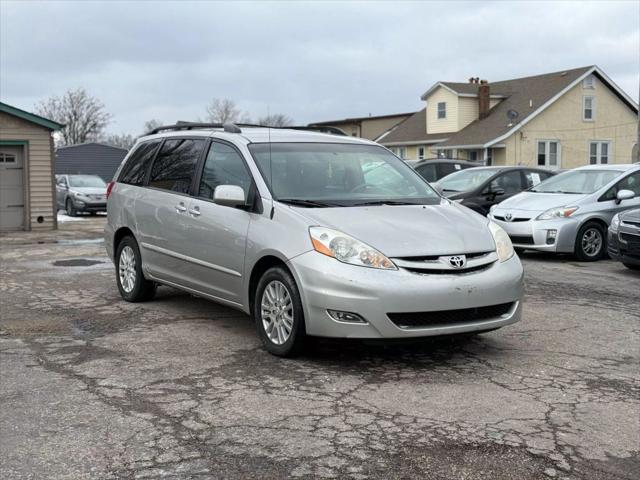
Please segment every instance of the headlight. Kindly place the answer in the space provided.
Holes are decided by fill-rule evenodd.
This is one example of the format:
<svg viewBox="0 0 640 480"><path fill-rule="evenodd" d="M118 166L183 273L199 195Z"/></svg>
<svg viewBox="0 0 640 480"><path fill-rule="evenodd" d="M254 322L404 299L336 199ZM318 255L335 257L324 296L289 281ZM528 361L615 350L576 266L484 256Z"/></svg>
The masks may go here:
<svg viewBox="0 0 640 480"><path fill-rule="evenodd" d="M619 214L615 214L612 219L611 222L610 226L611 230L616 231L619 229L620 221L620 219Z"/></svg>
<svg viewBox="0 0 640 480"><path fill-rule="evenodd" d="M571 216L579 207L555 207L557 208L552 208L544 212L536 218L539 220L546 220L558 218L565 218Z"/></svg>
<svg viewBox="0 0 640 480"><path fill-rule="evenodd" d="M318 252L338 260L344 263L373 268L392 270L398 270L394 263L377 250L342 232L322 227L310 227L309 231L313 247Z"/></svg>
<svg viewBox="0 0 640 480"><path fill-rule="evenodd" d="M80 192L73 192L73 195L77 198L81 198L87 196L84 193Z"/></svg>
<svg viewBox="0 0 640 480"><path fill-rule="evenodd" d="M511 258L514 254L514 249L511 241L507 233L499 226L493 222L489 222L489 228L492 234L496 247L496 252L500 261L503 262Z"/></svg>
<svg viewBox="0 0 640 480"><path fill-rule="evenodd" d="M498 206L498 204L495 204L491 206L489 210L489 213L493 213L493 212Z"/></svg>

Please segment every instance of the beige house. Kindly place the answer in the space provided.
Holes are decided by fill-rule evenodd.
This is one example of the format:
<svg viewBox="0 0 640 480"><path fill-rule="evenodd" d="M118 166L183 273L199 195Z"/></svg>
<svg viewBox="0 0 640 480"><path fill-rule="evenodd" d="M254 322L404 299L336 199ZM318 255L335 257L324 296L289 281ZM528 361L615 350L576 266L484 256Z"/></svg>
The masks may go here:
<svg viewBox="0 0 640 480"><path fill-rule="evenodd" d="M571 70L491 83L474 78L465 83L438 82L422 95L427 107L376 140L405 159L416 159L436 157L460 158L495 165L518 165L541 166L553 169L566 169L588 164L607 163L632 163L632 152L637 152L638 132L638 104L595 65Z"/></svg>
<svg viewBox="0 0 640 480"><path fill-rule="evenodd" d="M312 123L308 126L317 127L333 127L338 128L343 131L346 135L374 140L390 130L413 115L413 111L409 113L405 113L377 116L346 118L346 119Z"/></svg>
<svg viewBox="0 0 640 480"><path fill-rule="evenodd" d="M57 228L57 212L53 171L54 147L52 133L60 129L63 125L0 102L0 231L25 230L44 230Z"/></svg>

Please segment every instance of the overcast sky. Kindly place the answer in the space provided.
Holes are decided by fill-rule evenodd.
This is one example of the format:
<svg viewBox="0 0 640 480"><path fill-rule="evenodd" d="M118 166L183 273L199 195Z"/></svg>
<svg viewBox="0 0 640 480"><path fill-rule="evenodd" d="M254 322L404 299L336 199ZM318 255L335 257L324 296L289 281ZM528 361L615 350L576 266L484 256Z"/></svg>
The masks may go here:
<svg viewBox="0 0 640 480"><path fill-rule="evenodd" d="M166 123L203 117L207 103L214 97L231 98L254 118L270 113L286 113L299 124L346 117L414 111L422 107L420 95L437 80L464 81L471 76L499 80L596 64L634 98L638 99L640 63L640 1L594 2L291 2L78 2L19 2L0 0L0 97L2 101L29 111L40 100L80 85L102 100L113 117L109 132L140 134L145 121L154 117Z"/></svg>

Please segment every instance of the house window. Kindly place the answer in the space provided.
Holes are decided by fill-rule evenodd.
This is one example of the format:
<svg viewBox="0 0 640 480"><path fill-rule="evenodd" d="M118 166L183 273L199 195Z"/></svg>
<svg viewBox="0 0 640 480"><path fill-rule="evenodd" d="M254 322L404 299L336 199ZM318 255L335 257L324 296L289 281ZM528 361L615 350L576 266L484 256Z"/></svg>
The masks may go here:
<svg viewBox="0 0 640 480"><path fill-rule="evenodd" d="M559 168L560 164L560 143L556 141L541 140L537 142L537 164L540 166L547 167L553 169Z"/></svg>
<svg viewBox="0 0 640 480"><path fill-rule="evenodd" d="M420 146L419 148L418 146L418 159L421 160L425 158L425 150L426 150L424 146Z"/></svg>
<svg viewBox="0 0 640 480"><path fill-rule="evenodd" d="M399 147L398 150L398 155L402 160L406 159L406 147Z"/></svg>
<svg viewBox="0 0 640 480"><path fill-rule="evenodd" d="M589 145L589 164L609 164L610 153L611 149L609 141L591 141Z"/></svg>
<svg viewBox="0 0 640 480"><path fill-rule="evenodd" d="M584 96L583 99L583 120L588 121L593 121L595 116L595 97L591 96Z"/></svg>
<svg viewBox="0 0 640 480"><path fill-rule="evenodd" d="M583 88L588 89L593 89L595 88L595 84L593 75L590 75L583 80Z"/></svg>
<svg viewBox="0 0 640 480"><path fill-rule="evenodd" d="M472 150L468 152L468 161L475 162L478 160L478 152L474 150Z"/></svg>
<svg viewBox="0 0 640 480"><path fill-rule="evenodd" d="M441 149L443 150L438 150L438 158L444 158L449 159L453 158L452 155L452 150L450 149Z"/></svg>
<svg viewBox="0 0 640 480"><path fill-rule="evenodd" d="M437 118L440 119L445 119L446 117L446 102L439 102L437 105Z"/></svg>

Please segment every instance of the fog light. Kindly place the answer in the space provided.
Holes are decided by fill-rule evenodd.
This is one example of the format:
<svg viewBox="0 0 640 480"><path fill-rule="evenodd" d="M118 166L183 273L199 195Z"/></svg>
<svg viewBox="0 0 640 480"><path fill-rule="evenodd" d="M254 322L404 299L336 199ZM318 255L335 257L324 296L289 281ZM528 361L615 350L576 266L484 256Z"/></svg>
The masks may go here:
<svg viewBox="0 0 640 480"><path fill-rule="evenodd" d="M360 323L362 324L367 323L366 320L359 315L355 313L340 311L332 310L328 309L327 312L332 319L339 322L348 323Z"/></svg>
<svg viewBox="0 0 640 480"><path fill-rule="evenodd" d="M557 230L553 229L554 230L547 230L546 244L551 245L555 243L556 238L557 234Z"/></svg>

